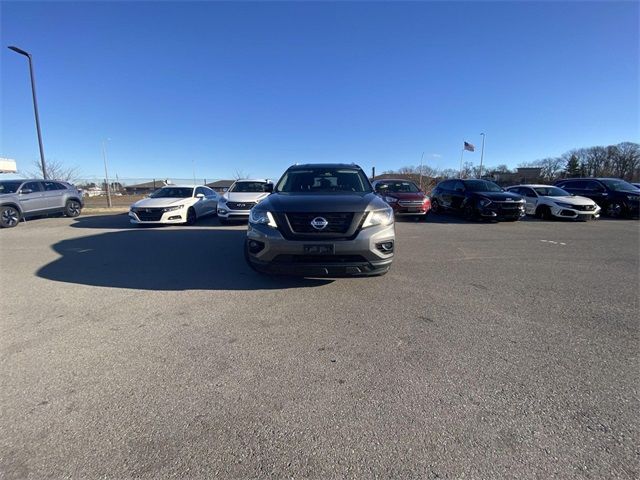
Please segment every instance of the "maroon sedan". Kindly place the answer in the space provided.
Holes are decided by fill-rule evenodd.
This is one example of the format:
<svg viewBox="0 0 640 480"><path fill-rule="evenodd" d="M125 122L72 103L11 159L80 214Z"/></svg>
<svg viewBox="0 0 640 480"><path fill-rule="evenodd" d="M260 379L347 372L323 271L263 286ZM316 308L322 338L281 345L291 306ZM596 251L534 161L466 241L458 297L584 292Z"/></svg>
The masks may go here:
<svg viewBox="0 0 640 480"><path fill-rule="evenodd" d="M429 198L416 184L411 181L402 179L381 179L373 182L373 186L377 194L383 198L393 208L395 216L411 216L417 218L425 218L431 208L431 203Z"/></svg>

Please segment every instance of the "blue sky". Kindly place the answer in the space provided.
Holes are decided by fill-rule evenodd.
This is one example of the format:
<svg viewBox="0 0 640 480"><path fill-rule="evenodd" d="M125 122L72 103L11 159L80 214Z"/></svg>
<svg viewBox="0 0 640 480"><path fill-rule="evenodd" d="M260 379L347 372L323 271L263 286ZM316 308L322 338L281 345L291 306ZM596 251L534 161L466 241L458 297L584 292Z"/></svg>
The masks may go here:
<svg viewBox="0 0 640 480"><path fill-rule="evenodd" d="M107 137L110 171L122 177L191 177L193 165L198 178L229 178L237 169L257 177L278 177L292 162L352 162L381 171L419 163L422 150L430 166L458 168L462 139L480 145L480 132L486 132L485 164L517 164L563 153L570 148L639 140L638 47L638 2L505 2L343 3L1 2L1 121L0 156L17 159L20 168L28 168L38 155L26 59L5 48L13 44L33 53L46 157L79 167L84 176L102 175L101 141ZM479 162L479 152L465 155L465 160Z"/></svg>

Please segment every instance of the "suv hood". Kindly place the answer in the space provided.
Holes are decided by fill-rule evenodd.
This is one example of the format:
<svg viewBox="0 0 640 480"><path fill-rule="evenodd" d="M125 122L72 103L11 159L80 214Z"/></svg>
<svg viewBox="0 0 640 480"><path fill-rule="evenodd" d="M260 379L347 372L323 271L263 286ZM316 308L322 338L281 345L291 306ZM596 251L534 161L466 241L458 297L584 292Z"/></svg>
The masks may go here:
<svg viewBox="0 0 640 480"><path fill-rule="evenodd" d="M223 197L228 201L235 202L241 202L245 203L250 202L258 202L270 194L267 192L226 192Z"/></svg>
<svg viewBox="0 0 640 480"><path fill-rule="evenodd" d="M507 201L512 200L515 202L520 201L524 198L520 195L515 193L509 192L472 192L472 194L478 197L487 198L493 201Z"/></svg>
<svg viewBox="0 0 640 480"><path fill-rule="evenodd" d="M184 198L146 198L138 201L131 205L132 208L156 208L172 206L187 203L191 203L193 197L188 197Z"/></svg>
<svg viewBox="0 0 640 480"><path fill-rule="evenodd" d="M361 212L378 209L388 208L388 205L379 197L375 193L331 194L281 193L272 193L267 199L263 201L261 205L268 210L279 213L294 212L320 213L327 212L335 213L342 212Z"/></svg>

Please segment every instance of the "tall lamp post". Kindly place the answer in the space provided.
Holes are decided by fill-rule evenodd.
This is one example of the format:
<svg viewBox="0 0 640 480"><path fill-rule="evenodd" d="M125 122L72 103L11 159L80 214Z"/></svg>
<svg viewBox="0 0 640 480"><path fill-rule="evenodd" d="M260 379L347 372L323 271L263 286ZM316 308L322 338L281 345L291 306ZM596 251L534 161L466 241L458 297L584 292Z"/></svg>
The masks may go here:
<svg viewBox="0 0 640 480"><path fill-rule="evenodd" d="M40 125L39 118L36 94L32 56L31 54L15 46L8 46L9 49L28 58L32 91L35 117L38 138L42 172L44 180L48 178L47 176L45 159Z"/></svg>
<svg viewBox="0 0 640 480"><path fill-rule="evenodd" d="M485 133L481 133L482 138L481 157L480 163L479 178L482 179L482 178L483 159L485 140Z"/></svg>
<svg viewBox="0 0 640 480"><path fill-rule="evenodd" d="M107 163L106 142L111 139L108 138L102 142L103 152L103 157L105 173L105 178L107 198L107 204L110 209L112 206L111 192L109 179L108 172Z"/></svg>

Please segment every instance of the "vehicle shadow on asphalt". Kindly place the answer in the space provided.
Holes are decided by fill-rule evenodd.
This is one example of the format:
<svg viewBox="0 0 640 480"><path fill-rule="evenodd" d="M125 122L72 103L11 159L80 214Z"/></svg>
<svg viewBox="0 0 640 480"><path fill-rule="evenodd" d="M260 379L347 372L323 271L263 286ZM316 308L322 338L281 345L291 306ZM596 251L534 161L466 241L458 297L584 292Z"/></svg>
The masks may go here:
<svg viewBox="0 0 640 480"><path fill-rule="evenodd" d="M42 278L62 282L86 285L144 290L175 291L198 289L213 290L248 290L301 288L319 286L331 283L332 279L309 279L293 277L275 277L258 274L247 266L244 259L243 245L246 234L245 229L201 228L196 227L146 228L103 233L61 241L51 246L61 257L38 270L37 275Z"/></svg>
<svg viewBox="0 0 640 480"><path fill-rule="evenodd" d="M152 229L162 229L168 227L164 225L139 226L130 223L128 214L122 213L120 214L111 214L97 215L81 216L74 218L71 227L76 228L99 229ZM217 216L208 216L199 219L194 227L204 226L220 226ZM183 228L193 228L193 227L183 226Z"/></svg>

